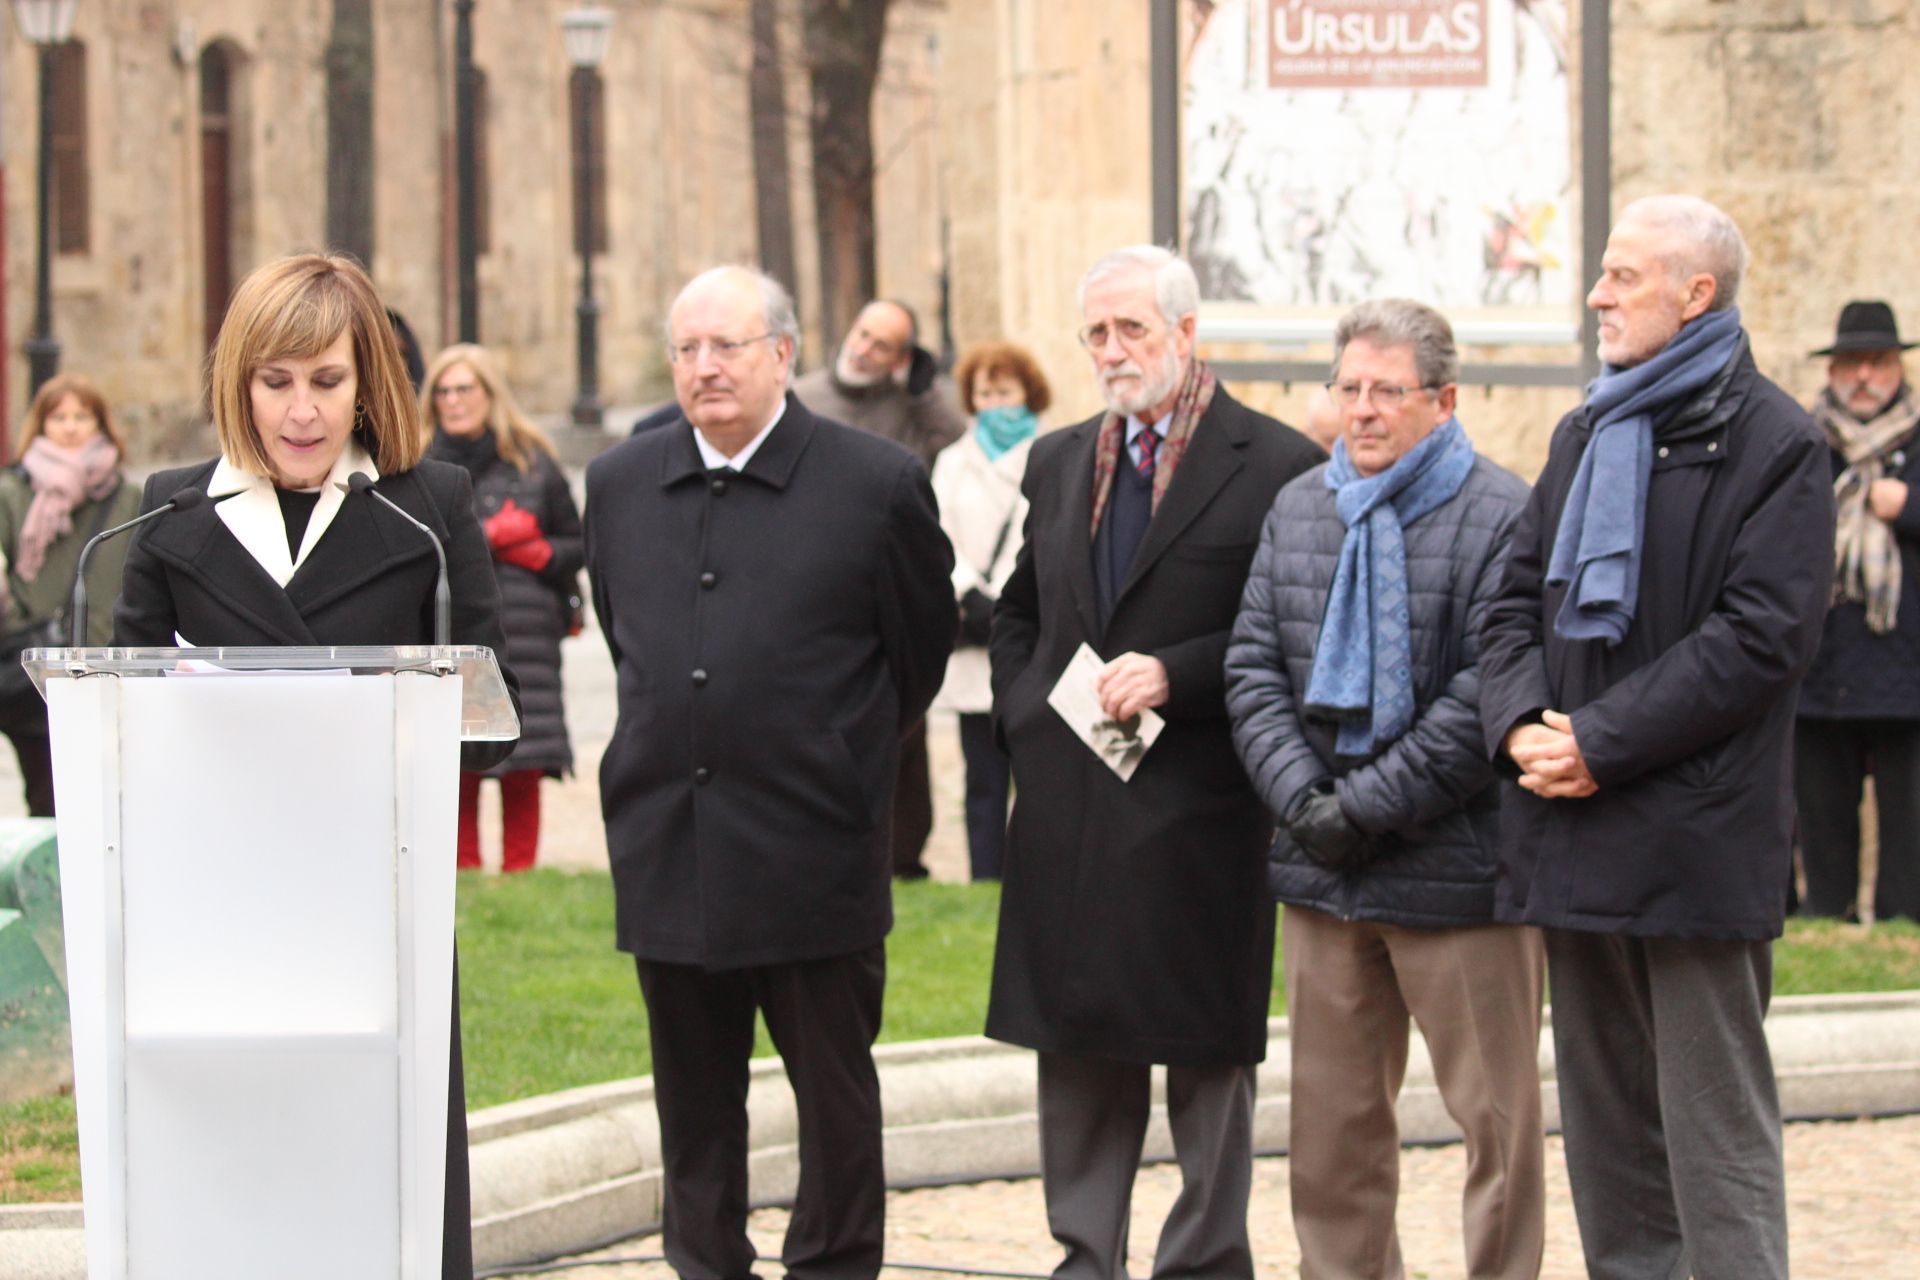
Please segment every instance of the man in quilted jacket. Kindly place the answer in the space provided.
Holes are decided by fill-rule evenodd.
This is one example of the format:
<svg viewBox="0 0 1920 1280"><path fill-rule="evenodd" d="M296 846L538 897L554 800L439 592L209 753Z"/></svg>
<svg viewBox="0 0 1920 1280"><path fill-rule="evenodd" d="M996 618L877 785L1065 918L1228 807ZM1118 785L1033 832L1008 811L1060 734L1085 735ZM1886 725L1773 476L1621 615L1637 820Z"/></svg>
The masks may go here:
<svg viewBox="0 0 1920 1280"><path fill-rule="evenodd" d="M1411 1021L1421 1026L1444 1102L1465 1133L1465 1275L1533 1278L1540 1268L1544 1235L1543 1142L1537 1062L1544 958L1537 930L1494 922L1497 845L1496 775L1480 742L1478 634L1527 485L1476 452L1454 413L1459 360L1448 321L1422 303L1388 299L1358 305L1338 323L1330 395L1342 418L1331 461L1283 487L1266 522L1227 654L1228 703L1238 753L1279 824L1270 856L1271 886L1285 907L1282 934L1292 1058L1291 1199L1304 1276L1393 1280L1404 1273L1395 1223L1399 1143L1394 1104L1406 1069Z"/></svg>

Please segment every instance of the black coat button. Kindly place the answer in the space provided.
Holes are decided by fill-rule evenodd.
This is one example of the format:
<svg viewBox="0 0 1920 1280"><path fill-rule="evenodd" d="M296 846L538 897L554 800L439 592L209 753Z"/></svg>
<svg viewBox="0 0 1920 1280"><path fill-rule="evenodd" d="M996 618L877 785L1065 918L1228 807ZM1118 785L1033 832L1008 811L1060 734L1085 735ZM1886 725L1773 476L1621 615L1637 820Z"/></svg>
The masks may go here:
<svg viewBox="0 0 1920 1280"><path fill-rule="evenodd" d="M727 492L728 486L727 481L723 478L716 477L711 482L710 488L712 493L717 496L723 495Z"/></svg>
<svg viewBox="0 0 1920 1280"><path fill-rule="evenodd" d="M708 768L700 767L695 770L693 775L695 784L703 786L709 783L711 776L711 772Z"/></svg>
<svg viewBox="0 0 1920 1280"><path fill-rule="evenodd" d="M712 589L717 583L717 575L710 571L701 573L699 580L700 586L704 589Z"/></svg>
<svg viewBox="0 0 1920 1280"><path fill-rule="evenodd" d="M694 687L699 688L706 686L709 678L705 669L695 669L691 674L691 680Z"/></svg>

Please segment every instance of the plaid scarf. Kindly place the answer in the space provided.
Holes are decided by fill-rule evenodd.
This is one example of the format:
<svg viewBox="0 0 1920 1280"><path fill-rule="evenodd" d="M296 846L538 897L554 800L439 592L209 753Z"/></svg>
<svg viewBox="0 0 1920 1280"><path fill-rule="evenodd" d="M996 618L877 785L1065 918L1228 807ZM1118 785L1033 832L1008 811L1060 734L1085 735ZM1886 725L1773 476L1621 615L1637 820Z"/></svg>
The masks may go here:
<svg viewBox="0 0 1920 1280"><path fill-rule="evenodd" d="M1156 449L1150 513L1156 512L1187 447L1194 428L1209 407L1218 383L1207 363L1194 359L1178 391L1166 435ZM1109 408L1101 424L1096 443L1092 489L1093 500L1090 536L1096 536L1113 486L1114 476L1124 444L1126 416Z"/></svg>
<svg viewBox="0 0 1920 1280"><path fill-rule="evenodd" d="M1813 408L1813 416L1825 433L1831 447L1847 464L1833 482L1836 502L1835 577L1831 600L1865 605L1867 626L1874 634L1887 634L1894 629L1901 588L1901 559L1894 535L1888 524L1873 515L1867 498L1873 482L1886 477L1888 454L1910 439L1920 424L1920 406L1916 406L1911 388L1904 384L1892 402L1869 422L1861 422L1826 389Z"/></svg>

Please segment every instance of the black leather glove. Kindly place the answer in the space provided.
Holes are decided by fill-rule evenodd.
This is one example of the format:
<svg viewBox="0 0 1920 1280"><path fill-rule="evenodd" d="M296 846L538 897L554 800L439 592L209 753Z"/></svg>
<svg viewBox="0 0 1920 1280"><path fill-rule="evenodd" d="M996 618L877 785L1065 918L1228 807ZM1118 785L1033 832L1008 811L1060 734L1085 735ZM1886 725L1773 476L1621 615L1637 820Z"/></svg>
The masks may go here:
<svg viewBox="0 0 1920 1280"><path fill-rule="evenodd" d="M924 348L915 345L912 352L905 390L911 395L918 396L931 390L938 372L938 363L933 354Z"/></svg>
<svg viewBox="0 0 1920 1280"><path fill-rule="evenodd" d="M969 588L959 601L960 615L959 641L964 645L984 646L988 643L995 601L977 588Z"/></svg>
<svg viewBox="0 0 1920 1280"><path fill-rule="evenodd" d="M1375 854L1370 839L1354 825L1341 808L1332 781L1324 781L1309 789L1295 802L1286 818L1286 824L1296 844L1316 863L1328 869L1340 872L1356 871L1368 864Z"/></svg>

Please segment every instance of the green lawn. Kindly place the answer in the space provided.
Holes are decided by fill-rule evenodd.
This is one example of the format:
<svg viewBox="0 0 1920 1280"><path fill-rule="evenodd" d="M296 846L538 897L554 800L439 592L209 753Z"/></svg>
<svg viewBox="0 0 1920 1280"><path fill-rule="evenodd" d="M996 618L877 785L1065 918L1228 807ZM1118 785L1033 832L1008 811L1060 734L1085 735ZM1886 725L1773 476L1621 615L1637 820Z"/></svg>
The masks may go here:
<svg viewBox="0 0 1920 1280"><path fill-rule="evenodd" d="M538 870L518 877L461 877L459 918L464 1036L469 1102L473 1109L584 1084L647 1074L650 1068L644 1012L631 960L613 949L612 898L607 875ZM998 899L997 885L955 886L923 882L897 886L882 1040L893 1041L977 1034L983 1025ZM1776 993L1793 994L1920 989L1920 927L1902 923L1865 929L1832 922L1792 922L1776 951ZM72 1099L56 1098L0 1107L0 1203L71 1200L79 1195ZM1273 1012L1284 1012L1276 967ZM763 1031L758 1053L772 1052Z"/></svg>

